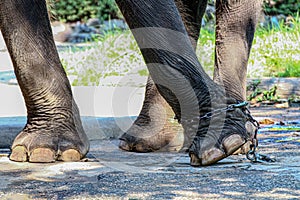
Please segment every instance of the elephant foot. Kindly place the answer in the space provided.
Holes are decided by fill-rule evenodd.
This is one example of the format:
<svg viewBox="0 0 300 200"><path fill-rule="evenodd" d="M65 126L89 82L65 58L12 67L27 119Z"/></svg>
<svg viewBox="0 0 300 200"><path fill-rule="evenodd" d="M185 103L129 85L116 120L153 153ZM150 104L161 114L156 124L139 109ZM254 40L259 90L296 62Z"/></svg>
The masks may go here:
<svg viewBox="0 0 300 200"><path fill-rule="evenodd" d="M142 152L165 151L177 151L181 149L183 143L183 139L182 135L183 131L182 126L174 118L175 114L171 108L165 100L160 94L151 78L149 76L146 87L145 98L141 112L138 117L133 124L120 138L119 148L126 151Z"/></svg>
<svg viewBox="0 0 300 200"><path fill-rule="evenodd" d="M33 125L27 125L21 133L16 137L12 146L12 151L10 156L10 160L20 162L47 163L58 161L79 161L85 156L88 151L89 147L89 142L81 126L73 128L73 130L69 127L55 127L50 128L46 126L32 127Z"/></svg>
<svg viewBox="0 0 300 200"><path fill-rule="evenodd" d="M142 152L144 153L148 152L161 151L178 151L182 149L183 141L182 132L182 127L176 122L166 121L162 129L156 128L161 126L160 124L153 122L153 124L141 126L134 123L129 130L120 137L119 148L126 151L138 152Z"/></svg>
<svg viewBox="0 0 300 200"><path fill-rule="evenodd" d="M166 151L178 151L182 148L183 142L183 130L181 125L174 118L174 113L171 109L169 105L162 98L154 104L149 105L147 108L147 112L145 114L145 110L142 110L140 114L133 124L120 138L119 148L126 151L141 152Z"/></svg>
<svg viewBox="0 0 300 200"><path fill-rule="evenodd" d="M236 108L223 114L218 115L213 117L209 120L204 120L200 121L197 134L195 137L189 150L190 162L191 166L204 166L213 164L233 154L242 153L246 153L250 149L251 139L255 137L257 126L250 115L248 111L244 106L240 108Z"/></svg>

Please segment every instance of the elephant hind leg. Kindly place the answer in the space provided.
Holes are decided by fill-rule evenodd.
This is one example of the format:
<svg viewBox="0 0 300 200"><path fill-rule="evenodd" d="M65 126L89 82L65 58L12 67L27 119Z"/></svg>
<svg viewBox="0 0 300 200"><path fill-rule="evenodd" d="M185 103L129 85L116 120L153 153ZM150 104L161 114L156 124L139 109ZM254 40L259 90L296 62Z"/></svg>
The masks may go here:
<svg viewBox="0 0 300 200"><path fill-rule="evenodd" d="M145 98L142 109L140 114L128 131L123 134L120 138L120 142L119 147L123 150L129 151L144 152L149 152L161 150L162 151L178 151L181 147L183 142L180 137L180 133L182 133L182 128L180 124L174 118L175 114L171 108L164 99L159 93L150 76L147 82L145 94Z"/></svg>
<svg viewBox="0 0 300 200"><path fill-rule="evenodd" d="M246 81L248 61L256 27L262 7L262 1L258 0L250 1L246 3L241 1L216 0L216 50L215 59L214 80L223 86L228 94L238 100L242 101L246 101Z"/></svg>
<svg viewBox="0 0 300 200"><path fill-rule="evenodd" d="M225 88L227 94L240 101L246 101L246 86L247 66L257 21L258 21L262 6L261 5L262 1L258 0L250 1L246 4L242 2L234 2L217 0L216 3L216 48L215 61L214 80ZM240 153L244 154L250 150L250 143L248 142L240 149L235 153ZM231 75L235 73L235 77Z"/></svg>

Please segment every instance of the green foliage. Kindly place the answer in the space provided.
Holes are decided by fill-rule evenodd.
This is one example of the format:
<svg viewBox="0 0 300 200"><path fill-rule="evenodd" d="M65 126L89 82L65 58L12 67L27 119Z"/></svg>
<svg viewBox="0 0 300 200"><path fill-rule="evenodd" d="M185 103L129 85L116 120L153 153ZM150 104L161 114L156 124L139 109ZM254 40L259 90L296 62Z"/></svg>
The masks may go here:
<svg viewBox="0 0 300 200"><path fill-rule="evenodd" d="M300 101L300 96L298 96L294 94L293 94L287 99L290 101L291 101L295 102Z"/></svg>
<svg viewBox="0 0 300 200"><path fill-rule="evenodd" d="M298 0L265 0L264 6L264 10L267 15L274 15L283 14L287 16L289 15L296 16L300 9L300 1Z"/></svg>
<svg viewBox="0 0 300 200"><path fill-rule="evenodd" d="M271 88L270 89L270 90L263 91L262 95L263 93L262 100L265 101L276 101L278 100L278 96L276 96L276 94L277 86L275 85Z"/></svg>
<svg viewBox="0 0 300 200"><path fill-rule="evenodd" d="M278 75L280 77L300 77L300 61L298 60L299 61L294 61L294 65L287 65L287 66L284 71L285 72L279 72Z"/></svg>
<svg viewBox="0 0 300 200"><path fill-rule="evenodd" d="M58 20L65 22L85 21L90 18L98 18L101 20L106 20L114 18L119 18L121 15L116 4L114 0L50 0L52 4L51 14Z"/></svg>
<svg viewBox="0 0 300 200"><path fill-rule="evenodd" d="M215 32L209 29L203 28L202 27L200 34L200 38L198 41L197 49L196 50L196 54L202 66L205 70L208 75L212 77L213 75L214 68L214 64L215 50L214 52L215 46Z"/></svg>
<svg viewBox="0 0 300 200"><path fill-rule="evenodd" d="M247 95L247 100L250 101L262 93L261 89L257 86L262 82L258 79L257 80L253 80L247 87L247 91L252 91L252 92L248 97Z"/></svg>
<svg viewBox="0 0 300 200"><path fill-rule="evenodd" d="M47 0L47 2L51 4L51 12L53 16L55 16L58 20L66 22L83 21L87 20L89 18L98 18L102 20L106 20L114 18L120 18L121 15L116 4L114 0ZM264 0L264 10L266 14L271 15L276 15L280 14L296 16L300 9L300 0ZM213 5L215 0L209 0L209 3Z"/></svg>
<svg viewBox="0 0 300 200"><path fill-rule="evenodd" d="M88 47L73 49L66 51L60 52L60 57L62 58L63 64L69 76L73 78L71 82L74 85L102 85L107 82L103 79L121 78L130 74L136 74L140 77L145 77L148 73L146 67L140 68L145 65L143 59L136 43L130 31L121 32L120 30L115 32L108 32L104 35L95 39L95 41ZM291 22L290 27L281 23L278 29L271 29L259 28L256 33L248 66L248 77L252 78L271 77L300 77L300 18L296 17ZM214 67L214 47L215 36L213 31L202 28L196 52L201 64L209 75L212 76ZM266 93L264 99L272 99L270 94ZM258 89L255 93L262 95L263 91ZM261 100L264 98L261 95ZM135 78L133 82L137 81Z"/></svg>
<svg viewBox="0 0 300 200"><path fill-rule="evenodd" d="M276 58L278 59L271 59L273 65L274 63L275 65L271 67L270 68L275 76L276 77L300 77L300 60L291 60L287 58L285 59ZM283 67L278 67L280 66L285 66Z"/></svg>
<svg viewBox="0 0 300 200"><path fill-rule="evenodd" d="M269 101L275 101L275 102L280 98L276 95L277 87L276 85L275 85L268 90L261 90L263 89L259 88L259 84L262 82L259 80L255 80L247 86L247 91L252 91L252 92L248 97L247 95L247 100L250 101L254 99L255 99L256 102Z"/></svg>
<svg viewBox="0 0 300 200"><path fill-rule="evenodd" d="M291 20L288 26L281 22L279 28L271 29L259 28L256 33L251 52L248 68L248 76L256 78L265 77L300 77L300 35L300 17L297 16Z"/></svg>
<svg viewBox="0 0 300 200"><path fill-rule="evenodd" d="M59 52L64 67L69 77L72 77L71 85L92 86L106 85L109 78L118 77L123 77L128 74L139 73L146 74L147 71L140 52L136 43L131 33L128 31L126 32L118 32L106 34L102 38L98 38L98 42L93 42L91 46L80 48L79 47ZM140 71L135 72L134 68ZM144 70L140 68L143 66Z"/></svg>
<svg viewBox="0 0 300 200"><path fill-rule="evenodd" d="M99 8L97 9L99 10L98 15L98 19L99 17L102 21L105 20L113 19L118 18L122 18L122 16L120 12L116 3L115 4L115 0L98 0L99 3L98 4Z"/></svg>
<svg viewBox="0 0 300 200"><path fill-rule="evenodd" d="M149 74L148 70L146 69L141 69L143 70L139 70L138 73L140 76L148 76Z"/></svg>

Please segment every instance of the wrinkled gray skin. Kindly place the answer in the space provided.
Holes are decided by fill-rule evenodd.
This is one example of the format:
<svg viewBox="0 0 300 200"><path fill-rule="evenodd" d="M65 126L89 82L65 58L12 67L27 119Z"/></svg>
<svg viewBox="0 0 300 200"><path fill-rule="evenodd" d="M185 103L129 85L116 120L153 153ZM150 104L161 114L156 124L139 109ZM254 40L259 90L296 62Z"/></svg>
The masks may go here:
<svg viewBox="0 0 300 200"><path fill-rule="evenodd" d="M0 2L0 27L13 63L16 76L26 103L27 113L27 124L21 133L16 137L12 146L12 153L9 159L17 161L44 162L52 162L56 160L78 160L84 157L89 148L89 143L82 127L78 109L73 99L70 85L60 62L54 42L45 2L44 0L5 0Z"/></svg>
<svg viewBox="0 0 300 200"><path fill-rule="evenodd" d="M195 166L212 164L231 154L248 140L250 136L245 127L247 120L242 109L222 114L209 120L199 120L199 116L216 109L225 107L229 104L245 100L245 83L247 64L261 2L257 0L246 1L230 0L217 0L216 55L214 78L215 82L208 77L199 63L195 54L196 43L198 39L201 21L207 2L206 0L200 1L166 0L162 1L152 0L116 0L117 3L132 31L144 57L151 76L148 81L144 103L141 113L131 128L121 138L120 148L131 151L145 152L158 150L166 146L174 137L179 125L170 122L170 118L174 118L174 114L184 129L185 137L184 146L188 148L191 159L191 164ZM16 138L12 146L11 160L18 161L43 162L52 162L56 160L71 161L79 160L85 156L89 148L89 143L81 124L78 109L73 99L70 85L61 65L54 43L46 8L46 3L42 0L2 0L0 4L0 26L14 65L16 75L24 97L28 113L27 124L24 129Z"/></svg>
<svg viewBox="0 0 300 200"><path fill-rule="evenodd" d="M176 140L174 132L170 127L175 127L170 122L174 115L170 109L174 111L177 119L189 119L181 120L185 133L185 145L189 149L192 165L198 165L211 164L220 158L230 155L242 142L237 140L233 141L236 135L240 135L243 140L247 141L251 135L247 131L245 127L246 120L244 114L239 110L216 117L209 121L204 120L195 122L194 118L201 116L209 111L224 107L229 104L239 101L245 101L247 64L256 24L261 10L261 1L257 0L247 1L216 0L216 48L214 82L206 75L202 67L198 62L194 52L200 31L200 23L206 7L206 1L184 1L178 0L174 2L170 1L157 2L152 0L142 2L121 0L117 2L136 38L146 61L151 76L156 84L149 78L147 88L146 96L141 114L130 129L121 136L120 148L129 151L145 152L158 150L165 147L169 150L178 150L178 147L168 144ZM173 35L173 41L170 40L172 34L157 29L158 34L149 35L149 40L145 39L147 35L147 30L143 32L142 27L153 27L164 28L173 30L187 38L189 36L190 42L184 39L180 40ZM216 150L209 151L213 146L222 151L221 155L217 155L218 159L213 159L207 162L202 162L201 159ZM181 47L179 52L173 51L167 52L178 48L178 42ZM169 90L160 84L177 83L167 86ZM193 90L189 91L188 85L192 85ZM156 116L164 116L159 121ZM198 99L193 102L189 101L194 98ZM152 63L159 63L165 66L161 66ZM148 130L142 132L141 128ZM147 99L155 99L148 102ZM179 13L176 10L176 3ZM227 141L232 139L232 143ZM171 105L172 109L167 105Z"/></svg>

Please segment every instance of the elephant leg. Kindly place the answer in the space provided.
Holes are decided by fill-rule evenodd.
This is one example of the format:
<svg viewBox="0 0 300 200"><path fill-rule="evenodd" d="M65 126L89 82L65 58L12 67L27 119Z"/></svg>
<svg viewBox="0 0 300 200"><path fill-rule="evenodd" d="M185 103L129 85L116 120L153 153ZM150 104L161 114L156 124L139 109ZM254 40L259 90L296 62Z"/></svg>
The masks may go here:
<svg viewBox="0 0 300 200"><path fill-rule="evenodd" d="M0 2L0 27L13 62L15 73L23 95L25 100L27 111L27 124L15 139L12 145L12 152L9 158L14 161L45 162L54 162L55 160L72 161L77 161L84 157L89 148L89 143L82 127L78 109L72 95L71 88L58 56L54 42L48 17L46 6L46 2L41 0L5 0Z"/></svg>
<svg viewBox="0 0 300 200"><path fill-rule="evenodd" d="M247 65L250 52L257 22L262 9L261 0L252 0L245 3L244 1L216 0L216 41L214 79L217 83L222 84L228 94L238 100L242 101L246 101L246 81Z"/></svg>
<svg viewBox="0 0 300 200"><path fill-rule="evenodd" d="M149 75L146 86L145 97L142 108L139 115L132 125L120 138L119 148L123 150L129 151L142 152L150 152L160 150L175 151L179 148L180 150L180 141L176 141L178 131L182 130L181 126L174 119L175 114L171 108L165 100L159 93L151 77Z"/></svg>
<svg viewBox="0 0 300 200"><path fill-rule="evenodd" d="M120 142L119 147L124 150L128 151L147 152L159 150L173 151L180 150L182 143L178 137L178 133L182 132L182 126L174 121L175 114L172 109L158 91L150 75L147 82L144 101L141 112L133 124L120 138ZM193 1L175 0L176 5L180 13L194 49L196 49L196 47L200 31L202 18L205 12L207 0L197 1Z"/></svg>
<svg viewBox="0 0 300 200"><path fill-rule="evenodd" d="M180 0L175 0L175 3L179 11L185 27L187 32L189 36L193 47L196 49L198 40L199 38L202 21L203 16L204 16L207 5L208 0L196 0L192 1Z"/></svg>
<svg viewBox="0 0 300 200"><path fill-rule="evenodd" d="M214 81L223 86L228 94L238 100L242 101L246 101L246 81L247 65L253 39L256 25L262 8L261 1L259 0L248 1L247 3L235 1L217 0L216 3L216 39ZM248 142L236 153L247 153L250 149L250 142ZM237 76L232 76L234 74Z"/></svg>
<svg viewBox="0 0 300 200"><path fill-rule="evenodd" d="M184 129L185 145L190 147L189 152L191 159L191 164L195 166L212 164L230 155L247 141L250 136L245 126L248 119L244 109L240 108L224 110L229 104L234 104L238 102L236 99L227 95L223 87L213 82L205 72L199 63L195 53L194 49L180 15L173 0L156 1L152 0L137 1L135 0L118 0L116 1L128 24L138 44L146 63L151 76L158 90L172 108L178 118ZM212 111L221 110L217 115L208 115Z"/></svg>

